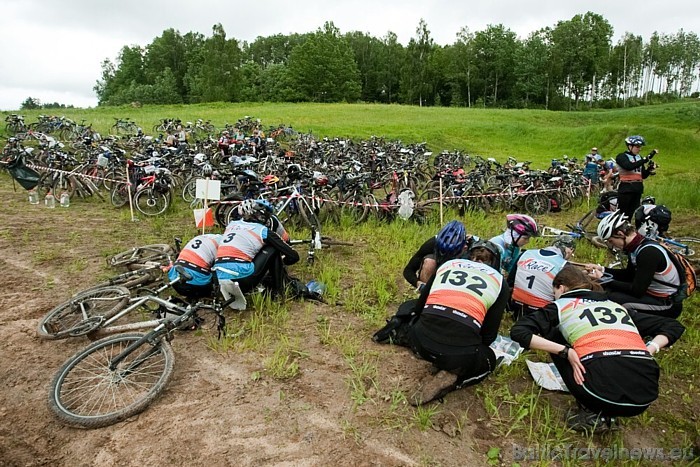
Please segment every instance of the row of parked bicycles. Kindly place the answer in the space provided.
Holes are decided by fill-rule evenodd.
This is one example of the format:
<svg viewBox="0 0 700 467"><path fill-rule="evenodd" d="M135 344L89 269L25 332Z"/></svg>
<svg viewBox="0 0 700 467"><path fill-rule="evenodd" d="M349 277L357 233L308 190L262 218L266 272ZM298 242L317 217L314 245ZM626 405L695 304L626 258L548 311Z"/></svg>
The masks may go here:
<svg viewBox="0 0 700 467"><path fill-rule="evenodd" d="M186 202L195 203L196 179L204 177L221 180L222 202L216 206L216 219L222 226L228 222L237 202L251 197L272 199L288 221L318 226L325 221L336 222L345 214L357 223L373 217L385 220L400 218L422 221L441 205L454 206L462 212L478 210L490 212L521 211L536 215L559 209L566 209L580 202L586 194L587 186L576 167L558 166L558 173L530 169L529 163L509 158L505 163L453 151L433 155L424 144L405 145L400 141L388 141L375 137L363 141L335 138L317 138L310 134L297 134L283 146L274 138L266 138L265 145L254 147L244 139L222 150L213 138L172 147L165 146L158 138L145 135L125 138L112 137L68 144L35 132L27 132L32 138L11 137L4 150L4 158L21 153L32 165L43 170L38 189L40 198L45 192L67 193L71 196L98 196L108 200L117 207L126 206L131 198L134 207L146 216L162 215L172 203L173 195L179 194ZM134 138L138 139L138 149L134 149Z"/></svg>

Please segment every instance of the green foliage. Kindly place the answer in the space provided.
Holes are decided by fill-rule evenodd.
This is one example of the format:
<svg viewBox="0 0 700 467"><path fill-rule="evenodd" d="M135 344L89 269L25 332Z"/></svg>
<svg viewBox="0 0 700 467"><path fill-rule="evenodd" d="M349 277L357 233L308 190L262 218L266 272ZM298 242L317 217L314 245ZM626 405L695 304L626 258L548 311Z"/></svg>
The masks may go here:
<svg viewBox="0 0 700 467"><path fill-rule="evenodd" d="M294 49L290 55L288 70L292 85L296 91L300 100L320 102L355 101L360 96L361 88L359 80L359 72L353 56L352 50L346 40L340 36L338 29L331 23L327 22L323 27L302 44Z"/></svg>
<svg viewBox="0 0 700 467"><path fill-rule="evenodd" d="M470 32L466 27L459 31L455 43L442 46L434 43L425 19L420 20L414 36L404 48L392 31L380 39L355 30L344 35L329 21L315 32L259 37L250 44L227 37L221 24L213 25L211 38L195 32L183 34L169 28L146 46L124 46L115 64L106 59L102 64L102 77L94 86L100 105L120 105L132 103L263 102L352 102L357 101L436 106L526 107L559 110L579 109L583 100L589 108L627 107L668 101L691 95L700 62L700 40L695 33L681 30L674 34L654 33L646 45L641 37L627 34L614 45L610 42L614 31L607 20L598 14L587 12L532 33L523 41L504 25L489 25L482 31Z"/></svg>

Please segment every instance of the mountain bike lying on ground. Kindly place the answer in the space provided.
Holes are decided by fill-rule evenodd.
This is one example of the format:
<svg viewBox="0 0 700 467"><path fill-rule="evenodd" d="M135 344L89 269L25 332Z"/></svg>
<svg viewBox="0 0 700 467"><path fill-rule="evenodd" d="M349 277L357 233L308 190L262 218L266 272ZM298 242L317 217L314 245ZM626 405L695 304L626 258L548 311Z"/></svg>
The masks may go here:
<svg viewBox="0 0 700 467"><path fill-rule="evenodd" d="M80 292L52 309L40 320L37 330L37 336L43 339L51 340L86 335L93 339L98 338L97 327L111 327L114 322L132 311L145 309L151 312L157 312L160 305L158 294L168 288L173 282L164 282L163 267L172 266L173 259L180 251L181 239L175 237L175 249L167 244L151 244L129 249L108 258L107 262L111 267L124 267L127 271ZM134 328L121 328L117 326L111 332L123 332ZM159 306L153 308L148 307L154 303Z"/></svg>
<svg viewBox="0 0 700 467"><path fill-rule="evenodd" d="M307 263L312 265L315 261L315 255L316 251L333 246L353 246L355 245L351 242L338 241L326 236L321 236L320 231L312 227L310 238L304 239L293 239L289 241L290 245L308 244L309 248L307 252Z"/></svg>
<svg viewBox="0 0 700 467"><path fill-rule="evenodd" d="M216 315L219 332L224 328L224 318L220 311L228 305L228 301L220 303L216 300L210 303L180 304L165 301L161 303L169 312L167 317L161 320L147 333L129 333L110 336L94 342L68 359L55 374L50 386L48 402L52 412L65 424L85 428L99 428L117 423L145 410L163 391L172 375L175 358L171 343L175 330L186 328L197 322L199 310L211 311ZM192 279L182 268L176 266L181 277L187 280Z"/></svg>

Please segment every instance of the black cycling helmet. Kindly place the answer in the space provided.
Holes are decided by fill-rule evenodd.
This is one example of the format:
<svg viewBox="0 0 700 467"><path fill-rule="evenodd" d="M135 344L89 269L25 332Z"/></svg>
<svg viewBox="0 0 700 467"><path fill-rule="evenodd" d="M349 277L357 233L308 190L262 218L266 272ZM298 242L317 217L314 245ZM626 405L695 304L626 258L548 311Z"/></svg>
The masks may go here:
<svg viewBox="0 0 700 467"><path fill-rule="evenodd" d="M643 198L641 202L642 205L655 205L656 203L655 197L653 196L647 196Z"/></svg>
<svg viewBox="0 0 700 467"><path fill-rule="evenodd" d="M490 241L484 241L480 240L473 244L469 251L469 256L471 259L471 254L476 250L483 249L487 251L491 254L491 262L487 264L497 271L500 271L501 255L501 251L499 246Z"/></svg>

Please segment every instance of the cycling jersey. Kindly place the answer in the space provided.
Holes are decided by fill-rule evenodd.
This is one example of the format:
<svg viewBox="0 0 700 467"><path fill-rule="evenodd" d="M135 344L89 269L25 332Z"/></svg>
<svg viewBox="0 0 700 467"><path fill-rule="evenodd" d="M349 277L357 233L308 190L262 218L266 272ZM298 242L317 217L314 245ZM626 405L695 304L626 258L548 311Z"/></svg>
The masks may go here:
<svg viewBox="0 0 700 467"><path fill-rule="evenodd" d="M629 152L625 152L617 156L616 161L619 168L618 170L620 182L641 182L643 178L642 169L644 162L643 158L639 155L635 155Z"/></svg>
<svg viewBox="0 0 700 467"><path fill-rule="evenodd" d="M594 412L598 412L611 416L633 416L643 412L658 396L659 367L646 349L641 336L666 336L671 346L683 333L685 328L674 319L626 310L621 306L607 298L605 294L588 290L571 290L562 295L560 299L537 312L522 316L511 329L511 338L527 349L530 345L534 334L558 343L569 342L585 367L583 385L576 381L573 368L568 360L552 353L552 359L567 387L579 404Z"/></svg>
<svg viewBox="0 0 700 467"><path fill-rule="evenodd" d="M633 252L629 256L630 262L636 267L637 258L641 251L646 248L656 248L661 252L665 260L666 267L661 271L655 270L653 278L647 290L647 294L657 297L668 297L676 292L681 283L679 272L669 257L667 250L654 241L645 241Z"/></svg>
<svg viewBox="0 0 700 467"><path fill-rule="evenodd" d="M566 341L570 343L582 362L598 357L621 356L627 356L649 358L651 357L634 323L625 308L618 304L609 300L601 301L583 297L559 298L554 303L558 309L559 328Z"/></svg>
<svg viewBox="0 0 700 467"><path fill-rule="evenodd" d="M181 251L175 263L183 266L193 278L185 283L197 286L206 285L210 283L212 278L211 268L216 258L218 246L221 239L221 235L215 234L204 234L195 237L189 241ZM175 268L171 268L168 273L169 279L174 280L178 275Z"/></svg>
<svg viewBox="0 0 700 467"><path fill-rule="evenodd" d="M481 328L487 311L496 301L501 291L503 280L503 276L491 267L483 264L464 259L454 259L446 262L438 268L430 289L422 315L436 315L449 318L477 330Z"/></svg>
<svg viewBox="0 0 700 467"><path fill-rule="evenodd" d="M559 249L555 247L549 247L539 250L527 250L518 258L512 295L512 299L520 304L536 308L540 308L554 301L552 282L556 274L566 265L567 261L563 258Z"/></svg>
<svg viewBox="0 0 700 467"><path fill-rule="evenodd" d="M253 260L257 254L263 247L268 234L268 228L261 224L238 220L229 223L223 235L217 251L216 263L213 269L217 271L217 275L220 280L235 279L250 276L254 271Z"/></svg>
<svg viewBox="0 0 700 467"><path fill-rule="evenodd" d="M509 276L515 273L516 261L520 253L520 248L513 243L510 243L513 241L511 237L512 235L510 230L508 230L501 235L491 238L489 241L493 243L499 247L501 252L501 268L504 273Z"/></svg>

